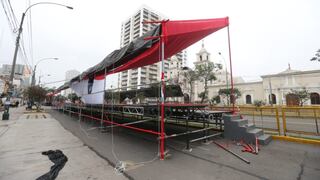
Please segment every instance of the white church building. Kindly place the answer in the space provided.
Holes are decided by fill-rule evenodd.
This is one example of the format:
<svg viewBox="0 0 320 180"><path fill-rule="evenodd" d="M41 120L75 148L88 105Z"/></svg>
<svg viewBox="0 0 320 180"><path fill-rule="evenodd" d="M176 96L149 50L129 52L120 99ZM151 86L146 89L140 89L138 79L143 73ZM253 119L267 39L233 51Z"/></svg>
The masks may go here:
<svg viewBox="0 0 320 180"><path fill-rule="evenodd" d="M253 104L255 100L263 100L266 104L287 105L297 105L298 101L296 95L290 94L291 90L301 90L305 88L310 94L310 99L304 105L320 105L320 70L310 70L306 71L292 70L289 64L287 69L276 74L262 75L261 80L253 82L246 82L240 77L234 77L233 79L235 88L239 89L241 96L236 101L237 105ZM230 75L224 66L223 68L216 73L217 80L208 82L208 99L218 96L218 93L220 89L230 88ZM196 55L196 60L193 64L197 65L207 63L211 61L210 53L205 48L203 43L200 51ZM194 82L192 101L200 101L198 94L204 91L204 83L199 81ZM226 99L220 96L221 102L218 104L222 105L226 104ZM183 83L185 87L181 88L185 90L190 89L187 84ZM183 93L188 93L191 91L186 91Z"/></svg>

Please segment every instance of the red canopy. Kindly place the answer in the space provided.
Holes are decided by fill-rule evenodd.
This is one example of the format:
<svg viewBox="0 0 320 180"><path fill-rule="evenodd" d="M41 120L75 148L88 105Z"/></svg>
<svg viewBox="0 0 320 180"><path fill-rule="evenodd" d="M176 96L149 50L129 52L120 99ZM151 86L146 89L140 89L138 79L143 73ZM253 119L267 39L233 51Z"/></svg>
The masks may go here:
<svg viewBox="0 0 320 180"><path fill-rule="evenodd" d="M166 59L188 47L196 42L213 33L229 25L228 17L223 18L210 19L196 20L190 20L170 21L162 22L162 35L164 38L164 58ZM160 41L155 44L137 57L135 57L127 63L107 73L107 74L111 74L119 72L126 70L140 67L156 63L156 62L160 61L159 54ZM98 75L102 75L101 71Z"/></svg>
<svg viewBox="0 0 320 180"><path fill-rule="evenodd" d="M223 18L194 20L166 21L160 22L161 30L161 34L164 45L164 59L168 58L207 36L229 25L228 17ZM138 53L134 53L128 60L125 54L131 47L123 47L126 49L124 51L120 50L112 53L107 56L116 56L120 53L123 52L119 59L115 58L117 60L111 60L111 62L100 63L95 66L90 68L85 72L75 78L78 81L87 78L88 75L94 75L95 77L104 78L105 73L106 71L107 75L119 72L126 70L140 67L153 64L160 61L160 52L161 41L155 41L151 46L147 48L142 46L143 51ZM118 64L114 69L110 68L116 61ZM122 62L123 58L125 60Z"/></svg>

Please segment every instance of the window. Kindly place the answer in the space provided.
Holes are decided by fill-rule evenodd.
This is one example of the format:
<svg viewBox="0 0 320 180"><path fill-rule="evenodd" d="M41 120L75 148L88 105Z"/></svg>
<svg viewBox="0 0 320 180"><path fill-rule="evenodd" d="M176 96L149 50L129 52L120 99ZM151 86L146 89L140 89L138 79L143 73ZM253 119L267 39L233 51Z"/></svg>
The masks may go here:
<svg viewBox="0 0 320 180"><path fill-rule="evenodd" d="M314 92L310 94L310 96L311 104L320 104L320 97L318 93Z"/></svg>
<svg viewBox="0 0 320 180"><path fill-rule="evenodd" d="M251 95L246 95L246 104L252 104L252 100Z"/></svg>
<svg viewBox="0 0 320 180"><path fill-rule="evenodd" d="M200 61L202 61L202 56L200 54L199 58L200 56Z"/></svg>

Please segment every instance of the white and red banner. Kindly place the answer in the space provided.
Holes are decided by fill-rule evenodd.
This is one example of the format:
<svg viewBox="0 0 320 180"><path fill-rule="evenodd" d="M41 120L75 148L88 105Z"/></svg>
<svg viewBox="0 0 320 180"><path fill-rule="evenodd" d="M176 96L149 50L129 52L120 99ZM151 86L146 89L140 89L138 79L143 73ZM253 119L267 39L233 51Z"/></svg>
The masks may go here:
<svg viewBox="0 0 320 180"><path fill-rule="evenodd" d="M82 101L86 104L103 104L104 100L104 93L105 81L105 77L103 76L95 76L97 77L87 78L89 79L84 79L78 82L73 82L70 86L72 90L74 90L77 95L80 96Z"/></svg>

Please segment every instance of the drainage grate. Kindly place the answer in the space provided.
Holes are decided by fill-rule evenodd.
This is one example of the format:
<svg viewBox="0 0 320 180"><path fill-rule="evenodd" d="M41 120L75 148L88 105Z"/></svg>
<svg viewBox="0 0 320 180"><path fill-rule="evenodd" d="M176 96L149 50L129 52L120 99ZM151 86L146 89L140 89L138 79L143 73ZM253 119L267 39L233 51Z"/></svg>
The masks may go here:
<svg viewBox="0 0 320 180"><path fill-rule="evenodd" d="M43 114L42 113L43 118L47 119L45 118L48 118Z"/></svg>

